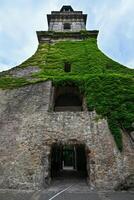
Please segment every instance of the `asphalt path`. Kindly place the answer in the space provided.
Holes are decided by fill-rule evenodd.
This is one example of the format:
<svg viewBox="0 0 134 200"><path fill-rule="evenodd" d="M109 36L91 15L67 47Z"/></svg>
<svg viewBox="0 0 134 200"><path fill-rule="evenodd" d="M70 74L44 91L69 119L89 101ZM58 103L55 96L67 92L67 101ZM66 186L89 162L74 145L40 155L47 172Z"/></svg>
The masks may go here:
<svg viewBox="0 0 134 200"><path fill-rule="evenodd" d="M43 190L38 191L34 191L30 190L29 191L21 190L0 190L0 200L134 200L134 192L126 192L124 191L120 192L108 191L104 191L90 190L92 189L88 187L85 180L57 180L52 183L51 187L48 188Z"/></svg>

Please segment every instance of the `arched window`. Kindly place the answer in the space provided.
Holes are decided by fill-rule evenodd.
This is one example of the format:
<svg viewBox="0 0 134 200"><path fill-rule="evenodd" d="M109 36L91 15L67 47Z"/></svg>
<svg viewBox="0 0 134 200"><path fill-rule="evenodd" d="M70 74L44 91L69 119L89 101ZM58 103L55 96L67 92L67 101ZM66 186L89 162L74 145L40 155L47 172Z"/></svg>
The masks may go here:
<svg viewBox="0 0 134 200"><path fill-rule="evenodd" d="M70 30L71 29L71 25L69 23L65 23L64 26L64 30Z"/></svg>
<svg viewBox="0 0 134 200"><path fill-rule="evenodd" d="M82 96L79 92L78 89L74 87L75 88L71 87L60 87L62 88L57 88L55 92L55 98L54 107L54 111L82 111L82 102L83 104L82 99L83 101Z"/></svg>

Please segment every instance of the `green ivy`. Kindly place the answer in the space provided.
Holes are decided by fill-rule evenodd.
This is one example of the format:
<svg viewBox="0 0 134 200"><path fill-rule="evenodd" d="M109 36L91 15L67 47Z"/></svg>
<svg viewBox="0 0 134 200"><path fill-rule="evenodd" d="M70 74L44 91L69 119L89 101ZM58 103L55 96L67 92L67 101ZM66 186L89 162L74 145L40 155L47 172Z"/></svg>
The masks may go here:
<svg viewBox="0 0 134 200"><path fill-rule="evenodd" d="M134 121L134 70L126 67L112 60L102 53L98 48L96 38L89 38L85 40L81 41L62 41L51 44L43 43L39 44L38 48L34 55L30 58L17 67L18 69L25 68L29 66L40 66L41 71L32 75L33 81L29 81L25 78L14 78L8 72L0 74L0 88L4 89L11 88L19 87L27 84L34 83L47 80L52 80L54 85L73 85L78 86L80 90L84 94L86 98L89 111L97 110L95 111L103 117L108 119L109 127L112 133L118 147L121 152L123 148L121 129L126 130L129 134L129 132L133 131L132 124ZM71 72L68 73L64 72L64 65L65 61L71 63ZM88 36L85 30L81 34Z"/></svg>

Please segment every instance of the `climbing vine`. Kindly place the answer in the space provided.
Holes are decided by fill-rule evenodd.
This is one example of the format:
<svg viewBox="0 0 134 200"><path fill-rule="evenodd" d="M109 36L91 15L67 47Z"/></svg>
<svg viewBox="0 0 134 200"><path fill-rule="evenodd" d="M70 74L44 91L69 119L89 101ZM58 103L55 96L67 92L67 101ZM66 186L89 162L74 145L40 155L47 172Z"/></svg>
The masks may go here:
<svg viewBox="0 0 134 200"><path fill-rule="evenodd" d="M129 134L129 132L133 131L132 123L134 122L134 70L126 67L112 60L106 56L99 50L97 46L97 42L95 38L89 38L82 41L63 41L59 42L49 45L50 44L41 43L33 56L24 62L19 66L16 69L20 70L29 66L36 66L40 67L40 71L32 75L32 79L20 78L14 78L7 72L0 75L0 88L4 89L20 87L27 84L34 83L47 80L52 80L54 85L69 85L69 84L78 86L80 90L84 93L89 111L96 110L97 113L108 120L109 127L112 133L118 147L121 152L123 148L122 140L121 129L126 130ZM64 72L64 65L65 61L71 63L71 72ZM84 31L83 34L87 34Z"/></svg>

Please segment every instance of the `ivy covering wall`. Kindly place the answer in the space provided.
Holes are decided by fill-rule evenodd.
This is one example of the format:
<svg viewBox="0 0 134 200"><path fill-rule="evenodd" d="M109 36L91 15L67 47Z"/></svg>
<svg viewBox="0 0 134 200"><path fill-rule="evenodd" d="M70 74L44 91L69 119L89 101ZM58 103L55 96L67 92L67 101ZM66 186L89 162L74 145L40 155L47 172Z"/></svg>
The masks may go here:
<svg viewBox="0 0 134 200"><path fill-rule="evenodd" d="M40 43L36 52L33 56L16 68L17 69L25 68L29 66L37 66L41 68L40 72L32 74L32 79L30 80L25 77L21 78L14 78L8 72L0 74L0 88L5 89L9 88L10 89L33 83L33 84L38 82L48 80L52 80L54 85L74 85L78 86L86 98L87 103L89 111L95 110L100 116L104 117L108 120L109 126L114 137L117 145L121 152L123 147L122 140L121 129L129 133L133 131L132 124L134 121L134 70L126 67L112 60L105 55L98 49L97 42L96 38L89 38L82 41L62 41L50 44ZM71 72L64 72L64 63L68 61L71 65Z"/></svg>

